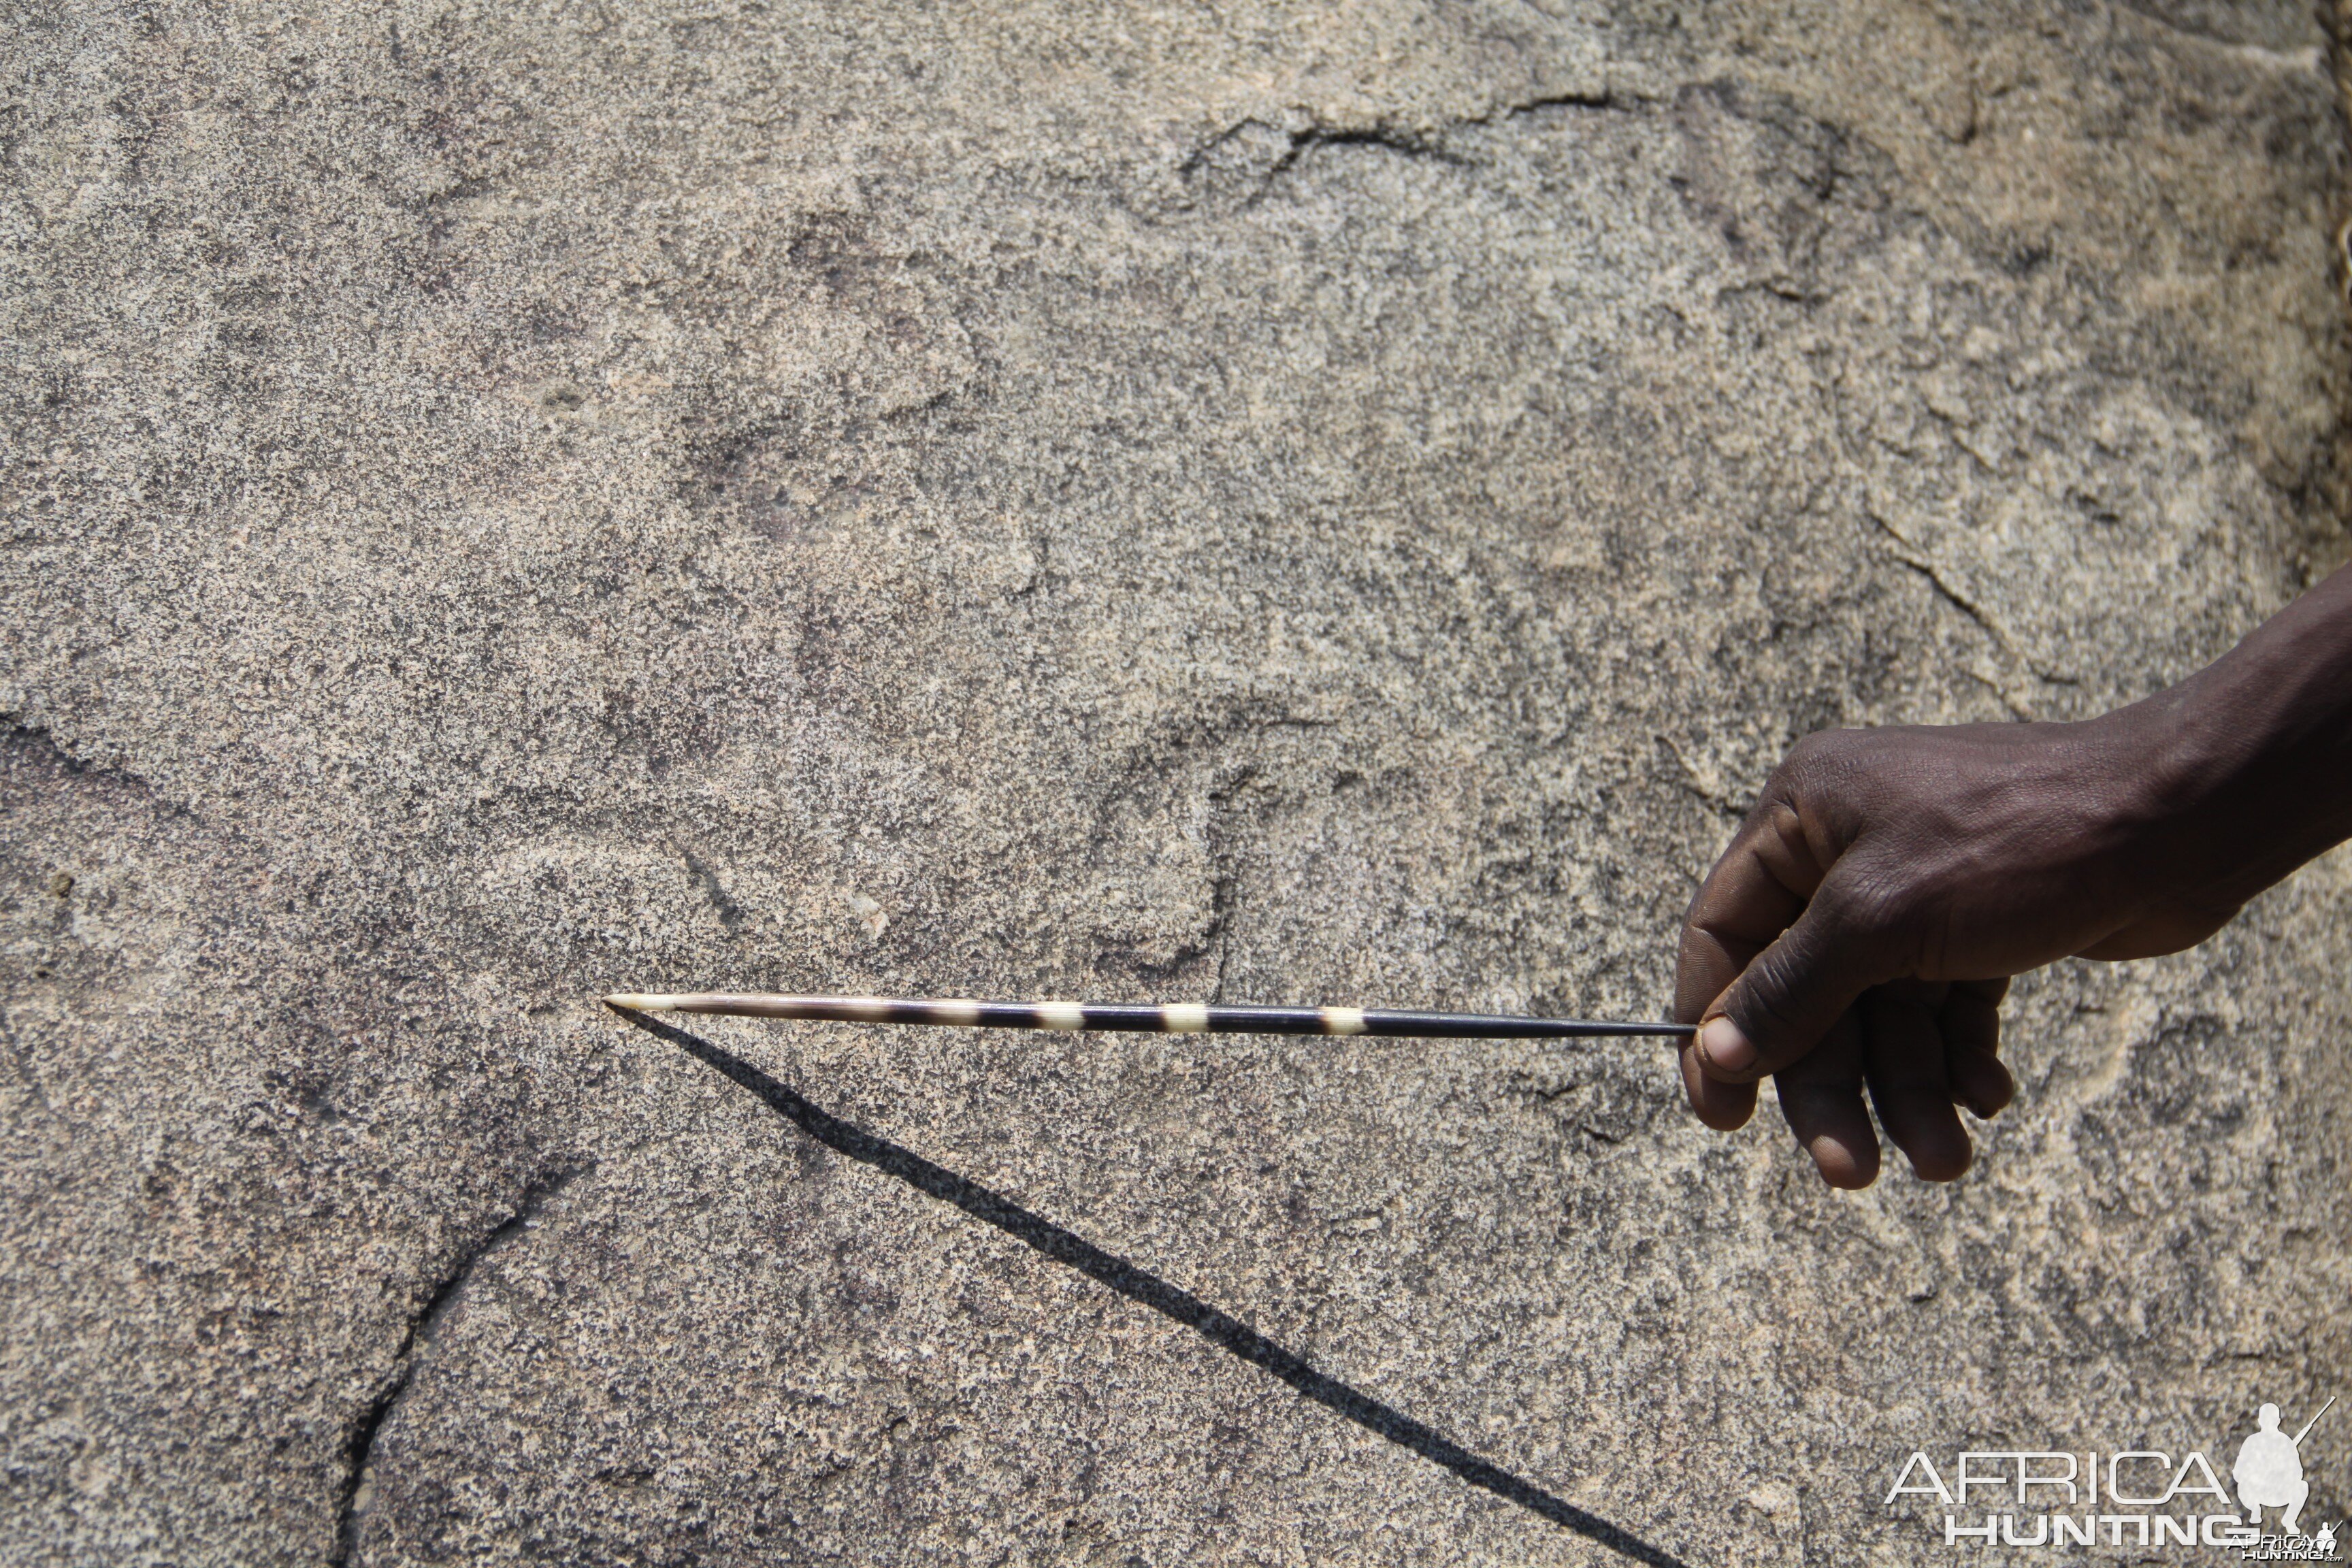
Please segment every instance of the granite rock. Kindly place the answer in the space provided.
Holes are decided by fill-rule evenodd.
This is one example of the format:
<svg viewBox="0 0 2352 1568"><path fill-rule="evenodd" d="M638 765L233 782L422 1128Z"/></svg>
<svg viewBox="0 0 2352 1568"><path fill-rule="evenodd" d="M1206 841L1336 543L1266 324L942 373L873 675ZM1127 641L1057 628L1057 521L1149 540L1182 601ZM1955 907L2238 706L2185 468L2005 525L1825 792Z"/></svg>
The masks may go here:
<svg viewBox="0 0 2352 1568"><path fill-rule="evenodd" d="M25 1564L971 1563L1945 1563L1941 1534L1883 1495L1911 1448L2233 1449L2263 1398L2302 1412L2352 1384L2348 859L2314 864L2196 953L2033 976L2011 1008L2021 1097L1960 1184L1822 1191L1771 1113L1730 1139L1694 1125L1655 1047L992 1035L713 1022L681 1039L602 1011L605 990L684 987L1373 1003L1655 1016L1691 887L1781 748L1822 725L2087 715L2182 676L2344 558L2343 132L2323 24L2290 4L1421 4L835 7L729 0L704 6L33 5L6 21L0 590L0 1555ZM2312 1520L2352 1510L2352 1424L2314 1436Z"/></svg>

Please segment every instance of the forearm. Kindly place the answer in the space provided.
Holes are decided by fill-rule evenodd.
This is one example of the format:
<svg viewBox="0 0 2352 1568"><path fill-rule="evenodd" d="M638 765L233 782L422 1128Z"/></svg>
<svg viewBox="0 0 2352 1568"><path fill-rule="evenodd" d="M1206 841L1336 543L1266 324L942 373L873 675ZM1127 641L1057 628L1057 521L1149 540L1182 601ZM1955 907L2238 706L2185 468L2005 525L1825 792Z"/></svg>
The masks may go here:
<svg viewBox="0 0 2352 1568"><path fill-rule="evenodd" d="M2217 910L2231 909L2352 833L2352 570L2338 571L2251 635L2231 652L2176 687L2096 722L2112 727L2146 762L2136 809L2147 814L2157 854L2146 861L2174 881L2175 889Z"/></svg>

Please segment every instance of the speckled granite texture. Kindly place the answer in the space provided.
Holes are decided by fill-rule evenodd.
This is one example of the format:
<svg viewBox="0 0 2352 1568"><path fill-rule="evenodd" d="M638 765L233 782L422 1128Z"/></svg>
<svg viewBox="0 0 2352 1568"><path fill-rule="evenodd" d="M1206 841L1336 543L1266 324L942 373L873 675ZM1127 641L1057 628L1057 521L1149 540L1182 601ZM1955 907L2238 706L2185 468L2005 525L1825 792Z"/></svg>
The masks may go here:
<svg viewBox="0 0 2352 1568"><path fill-rule="evenodd" d="M1690 1122L1655 1047L1000 1035L713 1023L682 1043L601 1012L601 990L706 986L1658 1012L1682 902L1780 749L1824 724L2084 715L2185 674L2344 556L2343 133L2322 24L2294 4L1626 4L363 5L48 5L6 13L0 187L0 1557L14 1564L776 1563L1937 1563L1955 1556L1883 1494L1911 1447L2231 1448L2253 1402L2352 1394L2351 858L2310 867L2198 954L2036 977L2011 1012L2022 1099L1958 1185L1821 1190L1771 1114L1727 1140ZM2314 1436L2312 1520L2352 1512L2352 1420Z"/></svg>

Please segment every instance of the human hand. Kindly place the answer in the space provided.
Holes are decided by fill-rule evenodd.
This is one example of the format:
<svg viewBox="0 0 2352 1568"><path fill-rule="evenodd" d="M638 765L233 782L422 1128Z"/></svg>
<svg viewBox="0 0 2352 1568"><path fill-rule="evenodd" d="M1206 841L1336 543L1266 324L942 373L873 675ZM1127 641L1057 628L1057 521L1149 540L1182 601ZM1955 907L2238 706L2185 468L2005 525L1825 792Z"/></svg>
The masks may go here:
<svg viewBox="0 0 2352 1568"><path fill-rule="evenodd" d="M1708 1126L1730 1131L1753 1114L1759 1079L1773 1075L1784 1117L1830 1185L1860 1188L1876 1178L1881 1152L1862 1098L1865 1085L1881 1125L1923 1179L1947 1182L1969 1167L1973 1149L1954 1106L1990 1119L2011 1100L2015 1084L1999 1059L1999 1007L2011 976L2072 954L2109 960L2152 955L2193 945L2228 921L2247 890L2197 872L2195 781L2168 739L2171 706L2157 701L2085 722L1829 731L1804 738L1779 768L1693 902L1681 937L1675 1017L1701 1026L1681 1051L1681 1073L1693 1109Z"/></svg>

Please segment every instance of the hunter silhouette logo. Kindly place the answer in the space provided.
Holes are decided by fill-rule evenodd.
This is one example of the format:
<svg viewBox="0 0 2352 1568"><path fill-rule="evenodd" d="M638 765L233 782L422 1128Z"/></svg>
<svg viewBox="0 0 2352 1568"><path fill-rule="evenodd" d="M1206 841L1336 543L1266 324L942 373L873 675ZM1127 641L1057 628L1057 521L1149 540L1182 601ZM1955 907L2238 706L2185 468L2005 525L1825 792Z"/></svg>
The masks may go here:
<svg viewBox="0 0 2352 1568"><path fill-rule="evenodd" d="M2246 1507L2249 1523L2260 1525L2262 1508L2272 1507L2283 1510L2279 1521L2286 1534L2302 1534L2295 1519L2310 1492L2300 1458L2300 1443L2333 1403L2333 1398L2292 1438L2280 1431L2281 1411L2275 1404L2264 1403L2258 1412L2258 1429L2242 1443L2232 1473L2241 1503Z"/></svg>
<svg viewBox="0 0 2352 1568"><path fill-rule="evenodd" d="M2281 1413L2276 1404L2263 1403L2257 1414L2257 1429L2242 1442L2231 1473L2240 1503L2246 1509L2248 1523L2260 1532L2263 1508L2279 1509L2279 1534L2259 1533L2256 1541L2244 1544L2240 1556L2252 1561L2338 1562L2336 1524L2326 1524L2315 1534L2305 1534L2297 1518L2311 1490L2302 1460L2301 1443L2336 1401L2332 1396L2292 1437L2280 1429Z"/></svg>

